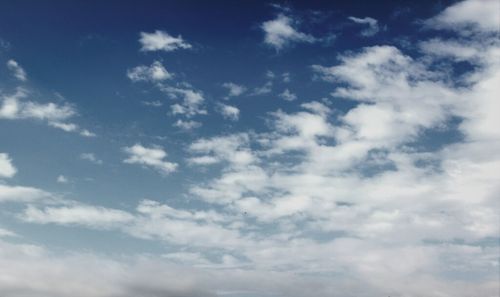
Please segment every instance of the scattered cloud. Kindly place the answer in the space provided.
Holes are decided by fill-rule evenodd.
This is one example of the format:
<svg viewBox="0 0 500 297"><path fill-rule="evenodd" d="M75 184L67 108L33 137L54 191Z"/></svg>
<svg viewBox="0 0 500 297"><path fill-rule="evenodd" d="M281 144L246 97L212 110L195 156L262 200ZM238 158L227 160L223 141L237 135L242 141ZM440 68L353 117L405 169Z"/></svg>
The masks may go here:
<svg viewBox="0 0 500 297"><path fill-rule="evenodd" d="M103 161L97 158L94 153L83 153L81 154L80 155L80 159L89 161L95 164L101 165L102 163L103 165Z"/></svg>
<svg viewBox="0 0 500 297"><path fill-rule="evenodd" d="M57 182L60 183L65 184L69 182L68 178L63 175L59 175L57 178Z"/></svg>
<svg viewBox="0 0 500 297"><path fill-rule="evenodd" d="M294 43L312 43L317 40L311 35L300 32L295 28L294 28L298 22L291 17L280 14L273 20L267 21L262 23L261 27L265 34L264 38L264 42L271 47L278 51L283 49L288 46Z"/></svg>
<svg viewBox="0 0 500 297"><path fill-rule="evenodd" d="M166 32L161 30L157 30L152 33L141 32L139 41L142 46L141 51L164 51L168 52L173 51L179 49L190 49L192 46L188 43L179 35L178 37L174 37L170 35Z"/></svg>
<svg viewBox="0 0 500 297"><path fill-rule="evenodd" d="M161 62L155 61L149 66L142 65L134 67L134 68L127 70L127 76L130 80L134 82L143 81L147 81L154 82L166 80L171 79L173 75L167 71L164 67Z"/></svg>
<svg viewBox="0 0 500 297"><path fill-rule="evenodd" d="M143 104L147 106L155 107L159 107L163 106L163 103L162 102L158 100L153 100L155 101L142 101L142 105Z"/></svg>
<svg viewBox="0 0 500 297"><path fill-rule="evenodd" d="M370 17L359 18L351 16L348 19L358 24L366 25L369 27L361 31L361 35L367 37L372 36L378 33L380 30L377 20Z"/></svg>
<svg viewBox="0 0 500 297"><path fill-rule="evenodd" d="M47 122L49 126L60 129L67 132L79 132L83 136L89 136L91 132L87 130L79 128L76 124L66 122L77 115L76 109L71 104L59 104L51 102L47 103L41 103L25 100L28 97L29 93L25 88L17 88L13 94L0 94L0 119L12 120L29 119Z"/></svg>
<svg viewBox="0 0 500 297"><path fill-rule="evenodd" d="M41 224L53 223L56 224L69 225L73 224L99 228L100 229L105 229L117 224L122 224L132 220L133 216L121 210L109 209L103 207L99 207L77 204L76 205L52 207L46 207L42 209L35 208L34 206L28 206L22 214L22 220L29 222L35 222Z"/></svg>
<svg viewBox="0 0 500 297"><path fill-rule="evenodd" d="M261 95L268 94L272 91L272 87L273 85L272 81L268 81L261 86L254 89L251 95L255 96L257 95Z"/></svg>
<svg viewBox="0 0 500 297"><path fill-rule="evenodd" d="M0 153L0 178L10 178L14 176L16 174L17 170L15 166L13 165L12 160L7 153Z"/></svg>
<svg viewBox="0 0 500 297"><path fill-rule="evenodd" d="M32 187L16 186L12 186L4 184L0 184L0 202L15 202L20 203L45 200L54 198L52 194L37 188Z"/></svg>
<svg viewBox="0 0 500 297"><path fill-rule="evenodd" d="M140 144L136 144L130 147L126 147L122 150L128 155L128 158L124 160L124 163L131 164L137 164L141 165L145 167L151 167L156 170L162 174L168 174L175 171L177 168L178 164L171 162L163 160L167 157L167 153L162 148L157 146L149 147L145 147Z"/></svg>
<svg viewBox="0 0 500 297"><path fill-rule="evenodd" d="M190 120L186 120L178 119L174 124L174 126L180 128L184 130L190 130L198 128L202 126L203 125L199 122L194 121Z"/></svg>
<svg viewBox="0 0 500 297"><path fill-rule="evenodd" d="M27 79L27 75L25 71L15 60L11 59L7 61L7 66L8 68L12 73L14 77L21 81L26 81Z"/></svg>
<svg viewBox="0 0 500 297"><path fill-rule="evenodd" d="M229 119L233 121L237 121L239 119L240 111L237 107L225 104L220 103L219 105L218 103L218 110L222 115L224 118Z"/></svg>
<svg viewBox="0 0 500 297"><path fill-rule="evenodd" d="M202 108L205 99L202 92L196 90L184 88L180 88L167 86L162 86L161 90L174 99L180 99L182 103L176 103L171 106L171 112L175 115L179 114L188 117L192 117L196 115L203 114L207 114L206 110Z"/></svg>
<svg viewBox="0 0 500 297"><path fill-rule="evenodd" d="M288 89L286 89L278 96L287 101L293 101L297 99L297 96Z"/></svg>
<svg viewBox="0 0 500 297"><path fill-rule="evenodd" d="M221 85L229 91L228 95L226 96L226 100L227 99L231 97L236 97L242 95L247 89L245 86L236 84L231 82L227 82Z"/></svg>
<svg viewBox="0 0 500 297"><path fill-rule="evenodd" d="M284 83L289 83L291 80L291 76L289 72L284 72L282 75L282 79Z"/></svg>

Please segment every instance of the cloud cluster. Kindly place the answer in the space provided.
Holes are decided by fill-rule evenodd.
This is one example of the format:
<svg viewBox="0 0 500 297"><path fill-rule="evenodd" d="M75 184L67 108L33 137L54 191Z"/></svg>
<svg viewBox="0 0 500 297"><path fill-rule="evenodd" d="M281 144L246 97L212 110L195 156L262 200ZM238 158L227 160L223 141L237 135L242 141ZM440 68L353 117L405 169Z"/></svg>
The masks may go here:
<svg viewBox="0 0 500 297"><path fill-rule="evenodd" d="M491 243L499 234L498 198L500 194L500 124L499 111L500 47L489 21L477 17L478 1L468 0L453 5L425 24L431 30L454 30L445 37L423 40L409 53L391 45L376 45L340 54L335 65L311 65L315 77L331 87L331 98L303 103L291 110L278 110L267 115L266 130L216 134L196 139L187 146L187 161L191 169L201 169L208 173L191 185L186 196L201 200L189 207L176 207L162 202L141 198L133 209L119 209L54 198L53 194L34 188L0 184L0 202L26 205L17 215L20 220L35 224L51 224L120 232L137 239L159 241L168 244L169 250L163 257L141 256L117 259L78 253L55 256L42 247L0 240L0 267L9 267L9 277L0 277L0 289L7 295L112 297L117 296L265 296L330 296L334 295L358 297L379 296L495 296L498 292L498 243ZM179 165L168 160L166 151L158 146L148 147L139 143L122 149L127 156L123 162L151 168L163 174L171 174ZM172 113L189 118L203 113L203 95L186 84L160 85L161 90L181 103L173 106ZM291 42L312 42L294 28L292 20L281 15L264 27L269 44L280 50ZM0 176L7 179L17 173L10 156L0 153ZM337 110L330 101L340 99L350 102L348 110ZM453 69L465 62L471 66L463 73L450 75ZM463 27L481 31L464 41ZM0 114L24 114L4 104ZM178 120L178 127L197 125L191 120ZM219 105L228 107L227 116L239 114L228 105ZM456 135L450 140L442 135Z"/></svg>

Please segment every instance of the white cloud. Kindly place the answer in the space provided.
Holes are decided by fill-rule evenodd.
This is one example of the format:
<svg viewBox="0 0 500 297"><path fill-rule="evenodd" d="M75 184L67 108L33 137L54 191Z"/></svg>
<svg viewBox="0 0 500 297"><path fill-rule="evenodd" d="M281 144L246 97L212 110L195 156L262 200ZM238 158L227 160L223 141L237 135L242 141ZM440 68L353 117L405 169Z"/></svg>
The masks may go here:
<svg viewBox="0 0 500 297"><path fill-rule="evenodd" d="M82 129L80 132L80 135L86 137L95 137L98 136L94 133L86 129Z"/></svg>
<svg viewBox="0 0 500 297"><path fill-rule="evenodd" d="M157 30L153 33L141 32L139 41L142 46L141 51L157 51L161 50L166 52L173 51L179 49L188 49L192 47L189 43L185 42L181 36L175 37L171 36L166 31Z"/></svg>
<svg viewBox="0 0 500 297"><path fill-rule="evenodd" d="M14 232L7 229L1 228L0 226L0 238L5 237L18 237L18 235Z"/></svg>
<svg viewBox="0 0 500 297"><path fill-rule="evenodd" d="M226 98L235 97L242 95L247 89L245 86L236 84L231 82L227 82L221 85L227 89L229 93L228 94Z"/></svg>
<svg viewBox="0 0 500 297"><path fill-rule="evenodd" d="M359 18L351 16L348 19L358 24L368 25L367 26L369 27L361 31L361 35L364 36L372 36L378 33L380 29L379 28L378 22L377 20L370 17Z"/></svg>
<svg viewBox="0 0 500 297"><path fill-rule="evenodd" d="M492 32L498 32L500 27L500 19L498 11L500 10L500 3L495 0L464 0L448 7L434 18L426 21L427 25L440 29L448 29L456 31L460 33L468 33L470 26L475 30L478 29L481 31Z"/></svg>
<svg viewBox="0 0 500 297"><path fill-rule="evenodd" d="M77 130L78 130L78 126L76 124L70 123L53 122L49 122L49 125L56 128L60 129L67 132L73 132Z"/></svg>
<svg viewBox="0 0 500 297"><path fill-rule="evenodd" d="M198 164L212 164L218 162L227 161L234 166L245 166L255 162L255 157L248 148L249 136L243 133L244 134L238 134L226 136L209 138L210 139L200 139L190 145L189 150L194 153L204 155L201 157L190 158L191 163Z"/></svg>
<svg viewBox="0 0 500 297"><path fill-rule="evenodd" d="M293 101L297 99L297 96L288 89L285 89L279 96L283 99L287 101Z"/></svg>
<svg viewBox="0 0 500 297"><path fill-rule="evenodd" d="M15 186L11 186L3 184L0 184L0 202L25 202L38 201L46 199L49 199L53 197L53 195L43 190L31 187Z"/></svg>
<svg viewBox="0 0 500 297"><path fill-rule="evenodd" d="M134 67L134 68L127 70L127 77L134 82L143 81L147 81L154 82L166 80L171 79L173 75L167 71L160 61L155 61L149 66L142 65Z"/></svg>
<svg viewBox="0 0 500 297"><path fill-rule="evenodd" d="M496 296L498 289L498 245L493 242L500 232L498 209L500 169L499 99L500 62L498 40L483 36L466 41L452 37L439 47L432 38L426 46L418 42L420 52L411 50L412 56L393 46L372 46L341 55L334 65L313 66L316 76L329 83L335 100L330 105L328 99L303 103L297 111L275 111L267 119L266 130L235 134L220 134L195 140L189 147L189 164L202 166L217 164L203 169L203 178L192 182L187 197L202 199L190 209L148 200L141 200L133 211L73 203L45 206L30 205L21 217L32 222L114 230L138 238L168 243L168 253L162 258L144 255L117 260L75 252L51 254L39 247L0 242L0 267L9 267L9 277L0 277L0 291L13 295L97 297L164 295L168 296L269 295L297 297L314 294L320 297L336 294L343 296ZM162 148L129 147L130 162L163 170L166 154ZM456 62L465 61L471 65L459 77L452 74ZM338 99L351 101L343 110L333 105ZM197 266L203 269L172 267L171 262ZM457 44L477 50L462 51ZM17 189L6 201L15 201ZM429 133L438 142L429 144ZM458 135L449 140L441 135ZM184 93L171 91L182 99Z"/></svg>
<svg viewBox="0 0 500 297"><path fill-rule="evenodd" d="M59 175L57 178L57 182L59 183L63 183L64 184L69 182L69 180L63 175Z"/></svg>
<svg viewBox="0 0 500 297"><path fill-rule="evenodd" d="M237 121L239 119L240 111L237 107L225 104L220 103L218 106L218 109L224 118L229 119L233 121Z"/></svg>
<svg viewBox="0 0 500 297"><path fill-rule="evenodd" d="M291 76L289 72L284 72L282 75L282 79L284 83L289 83L291 80Z"/></svg>
<svg viewBox="0 0 500 297"><path fill-rule="evenodd" d="M68 132L79 132L83 136L90 136L90 132L84 129L80 129L76 124L66 122L78 114L75 108L69 104L59 104L51 102L47 103L40 103L24 99L28 97L28 91L23 88L17 88L16 92L10 95L4 94L0 94L0 119L14 120L25 119L30 119L47 122L48 125L62 130Z"/></svg>
<svg viewBox="0 0 500 297"><path fill-rule="evenodd" d="M53 223L58 224L69 225L73 224L89 226L90 227L106 229L116 225L125 223L133 220L133 216L126 212L119 210L76 204L76 205L57 207L47 207L40 209L30 206L26 208L22 216L23 221L34 222L42 224Z"/></svg>
<svg viewBox="0 0 500 297"><path fill-rule="evenodd" d="M81 154L80 155L80 159L89 161L95 164L97 164L99 165L103 163L103 161L97 158L94 153L83 153Z"/></svg>
<svg viewBox="0 0 500 297"><path fill-rule="evenodd" d="M15 166L13 165L12 160L7 153L0 153L0 178L8 178L12 177L16 174L17 170Z"/></svg>
<svg viewBox="0 0 500 297"><path fill-rule="evenodd" d="M7 66L8 68L17 79L21 81L26 81L27 79L27 75L25 71L15 60L11 59L7 61Z"/></svg>
<svg viewBox="0 0 500 297"><path fill-rule="evenodd" d="M312 36L298 31L294 28L296 21L290 17L286 16L280 13L276 18L276 19L264 22L261 27L265 34L264 42L277 50L280 50L294 43L312 43L317 40Z"/></svg>
<svg viewBox="0 0 500 297"><path fill-rule="evenodd" d="M251 94L252 95L256 96L257 95L262 95L270 93L272 91L272 87L273 85L272 81L267 81L265 84L260 87L255 88Z"/></svg>
<svg viewBox="0 0 500 297"><path fill-rule="evenodd" d="M202 126L203 125L199 122L194 121L190 120L186 120L186 121L179 119L174 124L174 126L180 128L184 130L190 130L198 128Z"/></svg>
<svg viewBox="0 0 500 297"><path fill-rule="evenodd" d="M137 164L152 168L163 174L168 174L175 171L178 165L178 164L170 162L164 160L168 154L161 148L156 146L150 147L145 147L140 144L136 144L132 146L124 148L125 153L127 153L129 157L123 161L124 163L133 164Z"/></svg>
<svg viewBox="0 0 500 297"><path fill-rule="evenodd" d="M207 114L206 110L202 108L205 99L202 92L195 90L191 89L181 88L166 86L162 86L161 90L167 94L174 99L178 99L182 100L181 103L172 104L171 108L172 114L176 115L178 114L183 115L187 117L192 117L196 115L203 114Z"/></svg>

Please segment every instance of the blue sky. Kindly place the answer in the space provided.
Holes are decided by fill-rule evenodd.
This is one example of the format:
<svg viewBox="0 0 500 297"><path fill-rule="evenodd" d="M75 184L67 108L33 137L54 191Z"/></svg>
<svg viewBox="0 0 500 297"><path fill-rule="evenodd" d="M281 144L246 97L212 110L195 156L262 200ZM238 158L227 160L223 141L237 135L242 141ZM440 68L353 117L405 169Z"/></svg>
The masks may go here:
<svg viewBox="0 0 500 297"><path fill-rule="evenodd" d="M230 296L338 296L498 296L499 240L500 153L499 48L500 2L493 0L459 1L338 1L271 2L229 1L3 1L0 13L0 291L2 296L69 296L85 297Z"/></svg>

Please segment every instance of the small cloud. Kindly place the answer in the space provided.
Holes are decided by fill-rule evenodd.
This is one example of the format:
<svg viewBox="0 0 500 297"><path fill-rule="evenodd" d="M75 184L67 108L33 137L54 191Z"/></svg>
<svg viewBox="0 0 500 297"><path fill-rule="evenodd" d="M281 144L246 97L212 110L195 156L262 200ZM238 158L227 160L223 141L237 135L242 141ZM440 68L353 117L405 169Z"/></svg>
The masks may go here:
<svg viewBox="0 0 500 297"><path fill-rule="evenodd" d="M130 80L134 82L143 81L147 81L154 82L166 80L171 79L173 75L167 71L160 61L155 61L149 66L141 65L128 70L127 71L127 76Z"/></svg>
<svg viewBox="0 0 500 297"><path fill-rule="evenodd" d="M15 166L13 165L12 160L7 153L0 153L0 178L10 178L14 176L16 174L17 170Z"/></svg>
<svg viewBox="0 0 500 297"><path fill-rule="evenodd" d="M179 49L188 49L192 47L189 43L185 42L181 36L175 37L171 36L166 31L157 30L153 33L141 32L139 41L142 46L141 51L158 51L160 50L169 52Z"/></svg>
<svg viewBox="0 0 500 297"><path fill-rule="evenodd" d="M145 147L138 143L130 147L124 147L123 150L129 157L122 162L129 164L137 164L141 165L145 167L151 167L156 170L160 173L165 175L175 171L177 168L178 164L170 162L164 160L167 156L167 152L160 147L159 146Z"/></svg>
<svg viewBox="0 0 500 297"><path fill-rule="evenodd" d="M255 88L251 94L252 95L262 95L270 93L272 90L273 83L270 80L260 87Z"/></svg>
<svg viewBox="0 0 500 297"><path fill-rule="evenodd" d="M78 128L77 124L69 123L53 122L49 122L49 125L56 128L60 129L67 132L73 132L77 130Z"/></svg>
<svg viewBox="0 0 500 297"><path fill-rule="evenodd" d="M367 37L372 36L379 32L380 30L377 20L370 17L360 18L349 16L348 19L358 24L366 25L369 27L361 31L361 35Z"/></svg>
<svg viewBox="0 0 500 297"><path fill-rule="evenodd" d="M22 81L26 81L27 79L27 75L25 71L15 60L11 59L7 61L7 67L18 80Z"/></svg>
<svg viewBox="0 0 500 297"><path fill-rule="evenodd" d="M101 165L103 162L103 161L99 159L92 153L84 153L80 154L80 159L89 161L95 164Z"/></svg>
<svg viewBox="0 0 500 297"><path fill-rule="evenodd" d="M86 129L84 129L80 131L80 135L86 137L94 137L98 136L94 133Z"/></svg>
<svg viewBox="0 0 500 297"><path fill-rule="evenodd" d="M229 93L228 94L226 97L227 100L230 97L236 97L242 95L247 89L245 86L236 84L231 82L227 82L222 85L222 86L227 89Z"/></svg>
<svg viewBox="0 0 500 297"><path fill-rule="evenodd" d="M237 121L239 118L240 111L237 107L224 104L220 103L218 106L218 110L222 115L225 119L229 119L233 121Z"/></svg>
<svg viewBox="0 0 500 297"><path fill-rule="evenodd" d="M57 178L57 182L60 183L61 183L65 184L69 182L69 180L63 175L59 175Z"/></svg>
<svg viewBox="0 0 500 297"><path fill-rule="evenodd" d="M174 126L180 128L184 130L190 130L201 127L202 123L190 120L188 120L184 121L180 119L175 123L174 122Z"/></svg>
<svg viewBox="0 0 500 297"><path fill-rule="evenodd" d="M289 89L285 89L279 96L283 99L287 101L293 101L297 99L297 95L289 91Z"/></svg>
<svg viewBox="0 0 500 297"><path fill-rule="evenodd" d="M164 104L161 101L157 100L153 101L142 101L142 104L146 106L155 107L160 107Z"/></svg>
<svg viewBox="0 0 500 297"><path fill-rule="evenodd" d="M293 19L283 14L279 14L276 19L264 22L261 27L265 34L264 41L266 44L274 48L278 51L294 43L312 43L317 40L312 36L298 31L293 27L297 22Z"/></svg>
<svg viewBox="0 0 500 297"><path fill-rule="evenodd" d="M284 83L289 83L291 81L290 74L289 72L284 72L282 75L282 79Z"/></svg>

